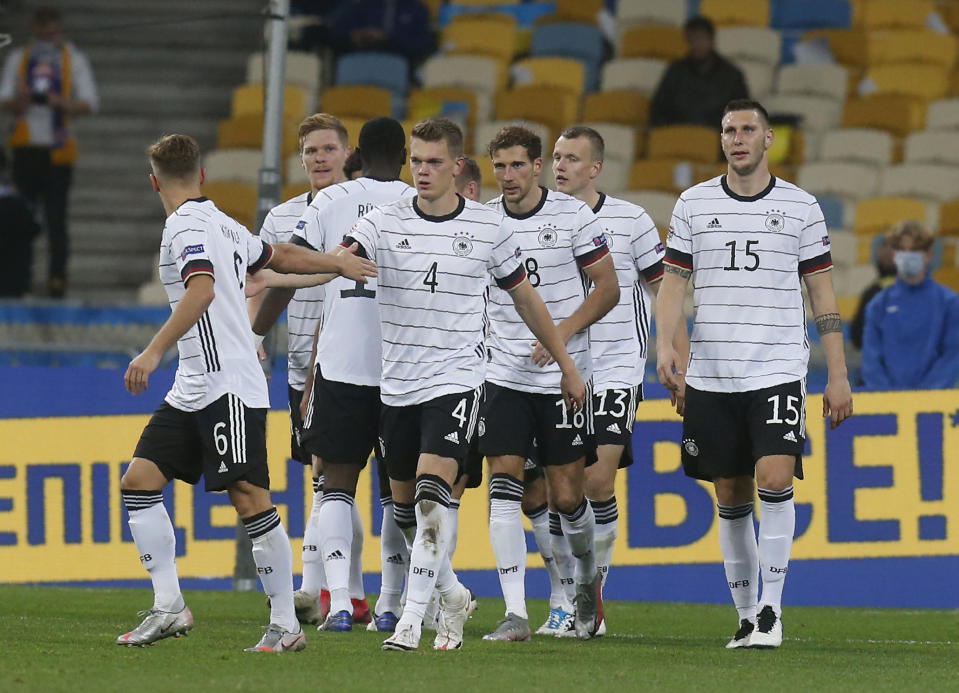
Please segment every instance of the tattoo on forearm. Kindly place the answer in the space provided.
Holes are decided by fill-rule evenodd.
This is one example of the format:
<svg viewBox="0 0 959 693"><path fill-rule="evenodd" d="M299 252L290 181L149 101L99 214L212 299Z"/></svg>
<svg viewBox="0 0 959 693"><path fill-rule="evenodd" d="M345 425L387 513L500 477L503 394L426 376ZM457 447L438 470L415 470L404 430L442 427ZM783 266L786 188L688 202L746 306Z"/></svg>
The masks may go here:
<svg viewBox="0 0 959 693"><path fill-rule="evenodd" d="M839 313L831 313L818 316L815 319L817 330L820 335L837 332L842 332L842 322Z"/></svg>
<svg viewBox="0 0 959 693"><path fill-rule="evenodd" d="M688 279L691 275L691 271L687 269L675 265L664 263L664 272L669 273L675 274L684 279Z"/></svg>

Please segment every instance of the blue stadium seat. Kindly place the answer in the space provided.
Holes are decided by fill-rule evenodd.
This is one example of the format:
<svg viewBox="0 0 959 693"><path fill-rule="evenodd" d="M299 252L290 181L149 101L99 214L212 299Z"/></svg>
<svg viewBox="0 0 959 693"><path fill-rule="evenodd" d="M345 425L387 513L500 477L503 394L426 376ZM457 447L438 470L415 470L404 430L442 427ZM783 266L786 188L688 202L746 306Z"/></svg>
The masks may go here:
<svg viewBox="0 0 959 693"><path fill-rule="evenodd" d="M585 92L597 91L599 85L599 69L603 54L603 39L601 31L595 26L586 24L569 22L560 22L540 26L533 31L531 46L531 54L535 56L556 56L583 60L585 67Z"/></svg>
<svg viewBox="0 0 959 693"><path fill-rule="evenodd" d="M408 65L405 58L395 54L372 52L360 52L343 55L336 64L335 85L369 85L381 87L389 90L393 97L393 117L399 119L404 118L409 76Z"/></svg>
<svg viewBox="0 0 959 693"><path fill-rule="evenodd" d="M774 28L781 29L798 29L805 30L821 28L851 28L851 9L849 0L772 0L770 25Z"/></svg>
<svg viewBox="0 0 959 693"><path fill-rule="evenodd" d="M823 195L818 195L817 199L820 205L828 229L833 230L843 228L843 203L840 199Z"/></svg>
<svg viewBox="0 0 959 693"><path fill-rule="evenodd" d="M551 14L555 11L556 2L524 2L517 4L485 4L477 2L476 4L465 5L446 3L441 6L438 18L438 26L442 28L448 25L454 17L465 14L484 14L493 12L498 13L509 14L515 18L517 26L522 29L530 29L539 17Z"/></svg>

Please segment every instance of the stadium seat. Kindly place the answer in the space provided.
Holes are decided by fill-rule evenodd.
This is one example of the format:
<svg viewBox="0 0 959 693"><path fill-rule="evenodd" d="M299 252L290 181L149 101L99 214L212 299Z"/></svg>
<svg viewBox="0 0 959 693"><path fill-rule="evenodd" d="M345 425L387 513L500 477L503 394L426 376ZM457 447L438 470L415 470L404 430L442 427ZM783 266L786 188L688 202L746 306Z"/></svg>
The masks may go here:
<svg viewBox="0 0 959 693"><path fill-rule="evenodd" d="M959 167L924 163L907 163L884 168L880 178L879 195L909 197L944 202L955 198L959 189Z"/></svg>
<svg viewBox="0 0 959 693"><path fill-rule="evenodd" d="M625 190L613 195L643 207L652 219L656 225L661 237L665 237L677 199L676 194L659 190Z"/></svg>
<svg viewBox="0 0 959 693"><path fill-rule="evenodd" d="M247 114L220 121L217 130L217 149L244 148L261 148L263 139L263 114ZM282 156L297 152L298 148L298 141L297 130L300 120L296 118L287 118L282 126L281 132L282 142Z"/></svg>
<svg viewBox="0 0 959 693"><path fill-rule="evenodd" d="M791 64L781 66L776 77L776 93L781 94L812 95L825 97L844 103L848 89L848 69L838 64Z"/></svg>
<svg viewBox="0 0 959 693"><path fill-rule="evenodd" d="M844 230L836 229L829 227L829 233L831 244L830 251L834 264L845 267L858 263L857 250L858 238L851 232Z"/></svg>
<svg viewBox="0 0 959 693"><path fill-rule="evenodd" d="M621 27L639 24L663 24L681 27L687 18L688 14L686 0L617 0L615 17L617 25Z"/></svg>
<svg viewBox="0 0 959 693"><path fill-rule="evenodd" d="M775 73L775 65L760 61L738 58L734 62L739 69L743 72L751 99L764 100L772 91Z"/></svg>
<svg viewBox="0 0 959 693"><path fill-rule="evenodd" d="M687 48L682 28L668 25L641 25L624 28L620 36L619 58L638 57L657 58L670 62L685 56Z"/></svg>
<svg viewBox="0 0 959 693"><path fill-rule="evenodd" d="M692 168L689 162L684 162L678 159L642 159L633 163L630 169L629 190L653 190L667 192L675 195L692 184Z"/></svg>
<svg viewBox="0 0 959 693"><path fill-rule="evenodd" d="M839 229L844 227L844 206L842 200L826 195L817 195L817 200L823 213L824 219L828 229Z"/></svg>
<svg viewBox="0 0 959 693"><path fill-rule="evenodd" d="M881 166L887 165L892 162L894 145L893 137L887 132L882 130L862 128L845 128L826 131L820 141L820 153L819 158L823 160L861 162Z"/></svg>
<svg viewBox="0 0 959 693"><path fill-rule="evenodd" d="M569 124L578 120L579 100L575 95L562 88L532 85L530 86L519 86L507 91L501 91L496 94L494 104L494 114L497 119L520 119L543 123L549 127L551 132L549 141L554 141L559 132Z"/></svg>
<svg viewBox="0 0 959 693"><path fill-rule="evenodd" d="M578 97L583 93L586 75L586 67L582 61L574 58L566 58L550 56L540 56L522 59L515 62L510 69L514 85L543 85L559 87L567 89Z"/></svg>
<svg viewBox="0 0 959 693"><path fill-rule="evenodd" d="M440 54L431 56L422 66L423 83L425 87L456 86L469 88L492 96L496 90L506 86L508 74L504 62L487 56L461 54L447 55Z"/></svg>
<svg viewBox="0 0 959 693"><path fill-rule="evenodd" d="M604 8L604 0L555 0L555 8L552 14L544 15L537 20L537 24L541 25L547 22L574 22L596 24L598 15Z"/></svg>
<svg viewBox="0 0 959 693"><path fill-rule="evenodd" d="M874 166L862 163L825 161L826 162L809 162L798 167L796 182L798 186L815 195L827 195L840 198L846 201L856 201L875 195L877 191L879 175Z"/></svg>
<svg viewBox="0 0 959 693"><path fill-rule="evenodd" d="M600 189L608 192L623 190L628 187L631 166L633 162L607 157L603 163L603 167L600 175L597 180L597 184Z"/></svg>
<svg viewBox="0 0 959 693"><path fill-rule="evenodd" d="M441 51L450 54L472 54L489 56L507 64L511 62L517 50L518 39L515 19L511 15L499 14L485 14L475 16L465 15L456 17L442 31L440 41Z"/></svg>
<svg viewBox="0 0 959 693"><path fill-rule="evenodd" d="M898 222L909 219L917 219L925 222L927 215L926 202L912 198L900 197L876 197L860 201L855 208L853 230L857 235L870 235L886 231L889 227Z"/></svg>
<svg viewBox="0 0 959 693"><path fill-rule="evenodd" d="M956 36L926 30L920 31L902 30L900 31L881 31L869 36L868 43L868 57L870 66L891 63L915 63L936 65L951 70L956 64L959 48Z"/></svg>
<svg viewBox="0 0 959 693"><path fill-rule="evenodd" d="M877 93L910 95L929 101L945 97L949 89L949 71L940 65L925 64L895 63L869 67L866 77L878 87Z"/></svg>
<svg viewBox="0 0 959 693"><path fill-rule="evenodd" d="M595 129L603 138L605 146L605 160L613 159L631 164L634 159L636 130L628 125L611 122L602 122L585 120L580 124ZM625 190L625 182L620 188Z"/></svg>
<svg viewBox="0 0 959 693"><path fill-rule="evenodd" d="M770 25L778 29L796 29L803 30L832 27L837 28L850 28L852 20L850 3L846 0L772 0Z"/></svg>
<svg viewBox="0 0 959 693"><path fill-rule="evenodd" d="M769 0L701 0L698 12L712 20L718 26L733 25L768 26L770 21L770 13Z"/></svg>
<svg viewBox="0 0 959 693"><path fill-rule="evenodd" d="M593 25L573 22L559 22L536 27L532 33L530 51L533 56L559 56L581 60L585 68L585 91L595 91L599 86L599 68L603 55L603 35L599 28Z"/></svg>
<svg viewBox="0 0 959 693"><path fill-rule="evenodd" d="M321 107L325 112L337 114L339 118L350 117L366 120L375 117L390 116L392 112L392 96L389 91L381 87L356 85L327 87L324 91L321 100Z"/></svg>
<svg viewBox="0 0 959 693"><path fill-rule="evenodd" d="M590 121L601 121L619 123L634 127L644 127L649 121L649 98L638 92L624 89L622 90L596 92L586 96L583 106L583 119Z"/></svg>
<svg viewBox="0 0 959 693"><path fill-rule="evenodd" d="M812 41L824 39L828 42L830 50L838 63L849 66L865 67L869 62L868 34L860 29L844 29L828 28L808 31L802 35L802 41Z"/></svg>
<svg viewBox="0 0 959 693"><path fill-rule="evenodd" d="M955 291L959 291L959 267L943 267L933 272L933 278L937 281L947 286Z"/></svg>
<svg viewBox="0 0 959 693"><path fill-rule="evenodd" d="M634 57L632 58L619 58L608 61L603 67L601 73L601 88L605 91L628 89L639 91L651 96L655 91L667 66L666 60L651 58Z"/></svg>
<svg viewBox="0 0 959 693"><path fill-rule="evenodd" d="M904 146L904 161L910 163L939 163L955 165L959 165L959 132L927 131L913 132L906 138ZM959 197L958 189L955 196Z"/></svg>
<svg viewBox="0 0 959 693"><path fill-rule="evenodd" d="M652 159L667 159L671 158L704 163L716 163L720 152L720 140L718 130L701 126L687 125L675 125L652 128L649 133L648 140L647 156Z"/></svg>
<svg viewBox="0 0 959 693"><path fill-rule="evenodd" d="M955 199L944 203L940 206L938 226L939 230L939 234L944 236L959 237L959 199Z"/></svg>
<svg viewBox="0 0 959 693"><path fill-rule="evenodd" d="M926 101L913 96L894 94L875 94L847 100L842 114L842 127L875 128L888 131L895 136L903 137L914 131L923 129L925 120Z"/></svg>
<svg viewBox="0 0 959 693"><path fill-rule="evenodd" d="M334 81L337 86L348 85L364 85L381 87L390 91L392 95L392 114L394 118L401 118L405 112L405 103L409 80L409 67L406 58L395 54L372 52L359 52L342 55L337 62Z"/></svg>
<svg viewBox="0 0 959 693"><path fill-rule="evenodd" d="M316 94L320 92L321 78L321 62L319 57L313 53L298 51L287 51L285 67L285 83L304 87L308 94ZM257 52L250 55L247 62L246 83L262 83L264 69L266 64L264 52Z"/></svg>
<svg viewBox="0 0 959 693"><path fill-rule="evenodd" d="M785 115L794 115L801 118L801 126L805 129L820 131L836 127L839 123L841 108L841 104L830 98L812 95L776 94L767 99L765 106L770 115L776 114Z"/></svg>
<svg viewBox="0 0 959 693"><path fill-rule="evenodd" d="M505 119L479 123L473 136L474 140L474 157L478 162L482 159L489 160L488 145L495 135L502 127L513 124L521 124L536 133L541 138L544 156L544 166L548 165L555 139L551 139L551 132L549 127L544 124L521 119ZM495 187L496 183L492 178L487 179L484 173L483 182L485 186L491 186Z"/></svg>
<svg viewBox="0 0 959 693"><path fill-rule="evenodd" d="M304 179L298 181L285 184L282 189L281 198L285 201L304 193L310 191L310 183Z"/></svg>
<svg viewBox="0 0 959 693"><path fill-rule="evenodd" d="M924 27L928 16L934 11L934 3L930 0L909 0L905 2L901 0L868 0L859 4L854 21L858 27L870 31L882 29L899 29L903 28L920 29Z"/></svg>
<svg viewBox="0 0 959 693"><path fill-rule="evenodd" d="M942 99L929 104L926 120L926 128L929 130L938 130L959 129L959 98L950 98L948 99Z"/></svg>
<svg viewBox="0 0 959 693"><path fill-rule="evenodd" d="M205 155L203 159L203 165L206 180L212 182L236 182L257 185L258 171L262 164L262 152L258 149L244 149L217 149Z"/></svg>
<svg viewBox="0 0 959 693"><path fill-rule="evenodd" d="M726 58L733 60L741 58L765 63L772 66L780 62L782 38L777 30L759 26L725 26L716 30L716 41L717 51Z"/></svg>
<svg viewBox="0 0 959 693"><path fill-rule="evenodd" d="M205 196L211 199L221 211L237 220L251 231L256 232L255 225L256 218L257 190L255 183L244 183L232 181L209 181L204 184L202 189Z"/></svg>
<svg viewBox="0 0 959 693"><path fill-rule="evenodd" d="M234 89L232 96L231 115L236 116L253 113L263 114L264 92L263 84L244 84ZM284 117L295 118L303 118L312 107L306 90L296 85L286 85L284 89Z"/></svg>
<svg viewBox="0 0 959 693"><path fill-rule="evenodd" d="M431 116L444 116L460 122L470 131L474 128L478 117L478 97L476 92L464 87L450 86L446 87L431 87L411 91L407 101L407 111L410 119L417 122Z"/></svg>

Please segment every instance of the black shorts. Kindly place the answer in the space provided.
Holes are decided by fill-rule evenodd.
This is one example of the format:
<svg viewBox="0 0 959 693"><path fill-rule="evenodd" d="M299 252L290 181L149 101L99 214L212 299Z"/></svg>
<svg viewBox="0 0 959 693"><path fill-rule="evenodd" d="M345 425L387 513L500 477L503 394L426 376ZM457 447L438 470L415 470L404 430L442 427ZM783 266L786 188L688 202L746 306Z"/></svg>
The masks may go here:
<svg viewBox="0 0 959 693"><path fill-rule="evenodd" d="M523 481L525 486L535 481L544 477L545 473L542 466L540 466L533 458L526 458L524 465L524 476Z"/></svg>
<svg viewBox="0 0 959 693"><path fill-rule="evenodd" d="M314 368L314 382L301 441L304 450L319 457L324 464L350 464L364 468L376 445L381 408L379 388L332 381L323 378L319 364Z"/></svg>
<svg viewBox="0 0 959 693"><path fill-rule="evenodd" d="M304 391L296 389L288 385L288 394L290 417L291 441L291 458L304 464L308 465L312 463L312 459L310 454L304 452L301 446L301 441L303 429L303 423L300 414L300 406L303 397Z"/></svg>
<svg viewBox="0 0 959 693"><path fill-rule="evenodd" d="M794 475L803 479L802 460L805 438L805 381L795 381L755 391L724 393L697 390L687 385L683 426L682 459L685 474L703 480L754 475L756 460L771 455L792 455L796 460Z"/></svg>
<svg viewBox="0 0 959 693"><path fill-rule="evenodd" d="M482 484L483 470L483 463L484 457L479 451L479 439L476 434L471 439L467 453L460 476L467 476L466 488L477 488Z"/></svg>
<svg viewBox="0 0 959 693"><path fill-rule="evenodd" d="M457 460L461 472L476 428L482 391L481 387L474 390L446 395L418 404L398 407L383 404L380 425L379 455L386 461L390 479L409 482L415 478L420 453L433 454Z"/></svg>
<svg viewBox="0 0 959 693"><path fill-rule="evenodd" d="M133 455L154 462L167 479L179 479L194 486L204 476L206 491L222 491L235 481L244 480L256 486L269 489L269 476L266 447L266 409L254 409L246 407L237 395L226 394L199 411L189 412L178 409L165 402L156 410L142 433Z"/></svg>
<svg viewBox="0 0 959 693"><path fill-rule="evenodd" d="M636 385L626 389L607 389L593 394L593 415L596 445L619 445L624 447L619 464L619 468L629 467L633 463L632 448L632 432L638 405L643 399L642 385Z"/></svg>
<svg viewBox="0 0 959 693"><path fill-rule="evenodd" d="M595 450L592 435L592 403L588 388L585 410L572 414L560 395L523 392L487 382L485 400L482 407L479 430L480 438L480 450L486 457L508 455L526 458L535 457L540 466L563 465L591 455Z"/></svg>

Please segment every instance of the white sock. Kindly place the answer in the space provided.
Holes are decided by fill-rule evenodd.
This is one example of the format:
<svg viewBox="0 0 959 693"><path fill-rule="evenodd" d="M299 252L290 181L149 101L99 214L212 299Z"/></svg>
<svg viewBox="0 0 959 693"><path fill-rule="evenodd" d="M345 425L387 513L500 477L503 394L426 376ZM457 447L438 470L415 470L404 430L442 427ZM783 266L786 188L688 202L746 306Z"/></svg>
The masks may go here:
<svg viewBox="0 0 959 693"><path fill-rule="evenodd" d="M349 593L350 599L365 600L365 590L363 580L363 573L362 558L364 538L363 526L359 511L354 502L352 509L352 536Z"/></svg>
<svg viewBox="0 0 959 693"><path fill-rule="evenodd" d="M604 586L607 579L615 542L618 535L618 507L616 497L612 497L605 501L589 501L594 513L595 521L594 539L596 560L598 568L601 572Z"/></svg>
<svg viewBox="0 0 959 693"><path fill-rule="evenodd" d="M319 481L314 480L314 492L310 515L304 532L302 556L303 568L302 580L300 589L318 598L322 590L326 589L326 578L323 562L320 527L318 519L323 496L323 482L321 477Z"/></svg>
<svg viewBox="0 0 959 693"><path fill-rule="evenodd" d="M755 621L759 591L759 562L757 541L753 521L753 502L736 506L718 505L719 519L719 541L728 585L740 620L745 619Z"/></svg>
<svg viewBox="0 0 959 693"><path fill-rule="evenodd" d="M777 614L781 613L782 594L795 530L795 509L792 485L780 491L758 489L761 510L760 519L758 551L762 580L762 594L759 605L771 605Z"/></svg>
<svg viewBox="0 0 959 693"><path fill-rule="evenodd" d="M459 516L460 500L456 499L451 499L448 515L448 522L447 522L449 538L449 547L448 551L451 561L456 550L458 539L458 522Z"/></svg>
<svg viewBox="0 0 959 693"><path fill-rule="evenodd" d="M351 614L353 610L350 598L350 582L353 532L352 523L352 512L355 508L354 498L345 490L328 488L324 491L322 504L317 519L320 528L321 550L326 578L330 593L330 613L334 614L344 610Z"/></svg>
<svg viewBox="0 0 959 693"><path fill-rule="evenodd" d="M505 603L506 614L512 613L522 618L528 618L525 595L526 540L522 522L521 503L523 491L523 482L507 474L492 474L489 484L490 508L489 528L491 544L495 555L501 589Z"/></svg>
<svg viewBox="0 0 959 693"><path fill-rule="evenodd" d="M416 479L416 502L415 509L417 525L415 537L410 555L410 568L406 602L401 620L404 625L419 625L423 620L429 600L435 587L443 594L451 593L458 583L450 568L447 542L448 534L445 526L451 488L441 477L424 473Z"/></svg>
<svg viewBox="0 0 959 693"><path fill-rule="evenodd" d="M141 562L149 573L154 591L154 608L169 612L178 612L183 609L184 604L178 581L175 559L175 538L173 526L162 500L162 491L122 491L121 496L129 515L129 525Z"/></svg>
<svg viewBox="0 0 959 693"><path fill-rule="evenodd" d="M275 624L291 632L298 632L300 627L295 616L293 600L292 551L287 533L275 509L271 509L242 520L251 540L253 557L262 586L270 600L271 610L271 624Z"/></svg>
<svg viewBox="0 0 959 693"><path fill-rule="evenodd" d="M591 581L596 575L596 565L594 543L594 534L595 520L591 506L584 497L579 506L571 514L560 513L563 532L567 537L574 559L574 578L577 584L585 584Z"/></svg>
<svg viewBox="0 0 959 693"><path fill-rule="evenodd" d="M557 572L559 573L561 586L565 592L567 604L572 605L576 595L575 581L573 577L574 565L575 560L568 539L563 532L559 512L549 511L549 520L552 551Z"/></svg>
<svg viewBox="0 0 959 693"><path fill-rule="evenodd" d="M534 537L540 554L542 558L550 580L551 590L549 602L550 609L557 608L562 608L567 611L571 610L556 562L553 556L551 534L550 536L548 506L544 505L539 508L533 510L526 514L533 528Z"/></svg>
<svg viewBox="0 0 959 693"><path fill-rule="evenodd" d="M382 576L380 594L376 603L375 612L381 615L388 612L398 615L400 611L400 597L408 570L408 560L409 554L405 539L394 517L394 504L391 497L385 497L381 499L383 512L381 527L381 572Z"/></svg>

